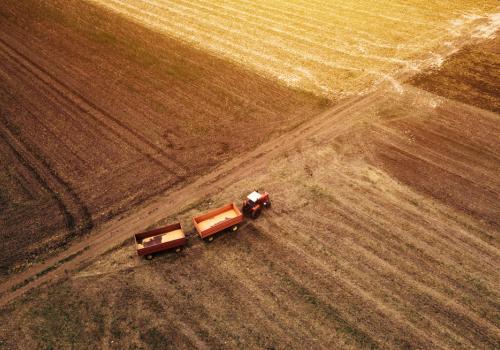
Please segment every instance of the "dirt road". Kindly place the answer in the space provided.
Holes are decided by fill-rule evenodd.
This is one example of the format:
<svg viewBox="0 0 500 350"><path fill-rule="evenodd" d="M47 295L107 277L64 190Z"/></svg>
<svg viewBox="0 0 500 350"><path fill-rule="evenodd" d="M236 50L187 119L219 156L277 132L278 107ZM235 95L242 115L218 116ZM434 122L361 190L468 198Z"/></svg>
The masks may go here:
<svg viewBox="0 0 500 350"><path fill-rule="evenodd" d="M225 161L274 136L282 133L325 108L325 101L308 94L290 90L247 71L172 40L84 2L51 0L18 2L8 0L0 4L0 133L0 185L2 189L0 196L0 236L5 248L0 260L0 280L65 248L73 239L84 236L93 228L159 194L189 182Z"/></svg>
<svg viewBox="0 0 500 350"><path fill-rule="evenodd" d="M114 37L103 37L103 31L81 33L88 28L109 29L104 22L92 23L92 11L76 29L59 12L40 9L29 20L0 22L0 78L7 88L0 87L0 161L14 164L15 173L0 178L25 197L40 197L50 204L40 209L43 214L64 214L45 228L52 234L60 224L65 230L47 237L66 244L58 253L0 281L0 347L17 349L21 343L25 348L164 348L166 343L175 348L433 348L442 349L499 348L500 331L498 326L500 241L500 174L499 114L460 102L460 96L469 95L468 103L494 110L499 105L494 93L484 100L476 82L485 81L489 87L498 85L497 76L490 73L491 55L481 61L481 50L466 51L466 58L456 57L427 79L424 73L419 80L430 93L407 83L409 76L389 79L370 93L344 101L324 112L324 101L289 90L168 40L159 48L147 47L166 61L147 64L122 46L129 34L112 31ZM189 223L193 215L243 196L256 187L270 191L274 206L255 221L247 221L238 233L223 235L210 245L193 236L183 254L160 254L151 263L138 258L129 240L134 232L174 220ZM473 79L457 82L455 74L471 56L476 59ZM233 124L236 114L243 129L229 132L234 136L248 128L255 132L226 142L222 131ZM5 17L5 9L21 14L29 2L7 1L0 6L0 16ZM3 217L22 223L30 209L10 208ZM59 137L80 126L86 136L77 143ZM188 123L178 126L178 120L215 123L216 128L198 130ZM95 71L84 53L101 54L107 52L98 61L101 66ZM118 20L115 26L139 31L132 38L141 44L142 30ZM77 230L92 224L90 233L65 236L70 226ZM167 59L178 50L195 60L188 62ZM156 190L122 199L119 192L135 193L137 187ZM66 33L59 38L66 50L49 45L54 33ZM43 28L49 37L32 40L27 34ZM201 172L195 165L205 153L212 155ZM81 62L67 62L67 52L79 51ZM69 0L69 13L78 14L79 1ZM186 66L206 73L194 78L184 70ZM194 134L174 135L163 131L178 128ZM265 138L256 138L265 127L275 130ZM105 219L96 217L107 204L111 208ZM98 164L112 162L113 176ZM152 99L141 105L138 90ZM154 101L169 101L155 113ZM209 110L209 120L198 120L200 112ZM132 64L131 69L116 70L115 64ZM122 79L131 90L109 81ZM166 81L149 85L160 74ZM175 94L155 93L155 89L167 89ZM128 70L142 72L139 77L127 75ZM0 209L8 204L0 192ZM97 70L114 79L102 80ZM123 56L113 56L117 44ZM38 129L27 128L39 119ZM83 45L80 52L71 39ZM99 93L109 92L109 102ZM26 245L30 249L44 239ZM81 143L84 150L70 148Z"/></svg>
<svg viewBox="0 0 500 350"><path fill-rule="evenodd" d="M354 129L365 121L360 115L356 121L351 119L353 114L383 100L388 91L395 89L399 91L400 87L392 80L368 95L350 99L335 107L311 119L292 132L279 136L248 153L242 158L236 158L224 164L216 170L185 187L181 183L189 171L183 164L167 155L164 161L154 150L156 146L151 143L152 154L143 154L169 174L179 172L168 184L169 189L175 188L177 182L179 189L167 192L166 198L160 195L165 186L158 186L155 195L161 196L152 203L148 204L131 216L123 218L117 217L92 232L90 236L78 240L66 250L42 263L34 265L24 272L13 276L0 286L2 305L30 289L63 274L62 271L75 269L83 262L99 255L130 237L133 232L139 231L180 210L191 202L204 197L242 177L246 177L255 169L271 163L272 159L311 137L333 137ZM0 46L5 57L19 63L41 81L45 82L58 92L60 96L91 115L95 115L94 120L100 122L98 115L105 114L110 121L116 119L99 108L45 70L2 38ZM67 198L74 197L75 209L62 208L71 216L65 220L72 222L75 227L89 227L93 225L86 207L81 204L81 199L69 186ZM58 190L56 183L48 187L60 196L64 195L64 188ZM143 137L130 128L127 136ZM60 201L62 206L71 206L71 200ZM9 130L4 128L3 132L8 140ZM74 222L76 218L86 220L82 223ZM400 80L410 77L405 73ZM63 179L57 180L64 185ZM463 46L466 42L457 42ZM37 163L30 159L33 164Z"/></svg>
<svg viewBox="0 0 500 350"><path fill-rule="evenodd" d="M10 279L0 286L0 305L4 305L14 298L41 284L64 276L66 272L76 269L84 262L96 257L131 237L133 233L141 230L176 212L203 197L207 197L237 180L246 177L255 171L271 163L274 158L308 138L319 135L325 130L334 135L347 131L362 120L355 121L350 119L351 114L355 111L366 107L378 100L384 95L386 87L366 96L350 100L314 118L290 133L280 136L269 142L262 145L242 157L229 161L209 174L200 178L193 183L174 192L166 192L164 198L160 197L150 204L136 211L134 215L115 219L95 230L86 238L73 244L63 252L41 264L34 266ZM79 255L66 262L59 264L75 254ZM26 280L30 282L22 286Z"/></svg>
<svg viewBox="0 0 500 350"><path fill-rule="evenodd" d="M499 150L493 136L498 134L498 115L437 96L407 85L401 85L404 91L401 95L390 86L332 109L289 134L265 144L247 156L232 161L181 190L139 210L137 214L112 223L68 254L88 246L87 250L14 293L4 293L4 302L29 290L33 292L6 306L5 330L9 330L30 314L38 315L30 327L42 336L19 335L38 346L57 343L82 348L98 344L105 348L170 344L178 348L276 347L357 348L496 348L500 334L496 325L500 252L497 192L500 186L496 173L500 167ZM208 245L193 237L183 255L163 254L149 263L136 257L132 243L104 252L155 221L178 220L188 224L191 215L242 196L256 185L272 192L274 206L257 220L245 224L237 234L227 234ZM55 332L61 323L70 331L67 336ZM46 281L51 287L32 288ZM104 323L96 329L96 318Z"/></svg>

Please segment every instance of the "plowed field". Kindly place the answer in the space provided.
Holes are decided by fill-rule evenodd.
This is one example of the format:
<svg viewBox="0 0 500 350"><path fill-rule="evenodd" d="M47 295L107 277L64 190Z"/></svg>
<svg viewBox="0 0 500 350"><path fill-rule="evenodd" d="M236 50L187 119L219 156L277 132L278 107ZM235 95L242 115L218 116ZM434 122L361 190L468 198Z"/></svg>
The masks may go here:
<svg viewBox="0 0 500 350"><path fill-rule="evenodd" d="M500 60L500 39L498 35L475 45L468 45L451 56L446 61L442 66L419 74L412 78L412 82L416 85L434 93L485 109L500 113L500 102L498 86L498 76L500 72L499 64Z"/></svg>
<svg viewBox="0 0 500 350"><path fill-rule="evenodd" d="M0 9L0 238L2 245L0 280L8 273L35 262L40 258L63 247L72 239L87 233L95 226L140 205L144 200L190 181L217 165L302 122L325 106L325 101L302 92L292 91L230 64L144 29L110 13L76 1L2 1Z"/></svg>
<svg viewBox="0 0 500 350"><path fill-rule="evenodd" d="M228 233L209 245L193 236L184 253L158 255L151 264L137 258L130 240L55 286L40 289L8 307L2 322L9 335L20 321L33 316L30 330L15 333L33 347L59 345L83 348L97 346L113 348L155 347L190 348L437 348L447 349L498 348L500 337L498 325L499 293L499 190L500 150L494 136L499 134L498 115L451 101L405 85L403 95L385 90L316 118L315 122L267 145L274 150L263 158L260 149L231 164L203 180L172 195L173 203L160 202L116 224L101 236L127 237L125 229L136 230L161 218L160 222L182 221L191 233L190 218L203 210L243 197L248 188L259 186L272 193L273 206L257 220L245 223L237 233ZM102 240L65 266L79 266L104 248ZM205 195L208 184L225 190ZM240 176L250 169L256 174L252 179ZM176 198L186 205L179 213Z"/></svg>
<svg viewBox="0 0 500 350"><path fill-rule="evenodd" d="M320 2L290 1L93 1L105 7L94 7L76 0L6 1L0 2L0 213L3 270L11 273L0 284L0 348L11 349L194 349L500 349L500 134L498 62L494 2L393 1ZM196 236L191 217L229 202L238 202L255 187L270 192L273 205L256 220L246 220L237 232L224 233L208 245ZM150 261L138 258L131 237L135 232L180 220L190 238L182 253L164 252ZM328 64L348 64L347 76Z"/></svg>

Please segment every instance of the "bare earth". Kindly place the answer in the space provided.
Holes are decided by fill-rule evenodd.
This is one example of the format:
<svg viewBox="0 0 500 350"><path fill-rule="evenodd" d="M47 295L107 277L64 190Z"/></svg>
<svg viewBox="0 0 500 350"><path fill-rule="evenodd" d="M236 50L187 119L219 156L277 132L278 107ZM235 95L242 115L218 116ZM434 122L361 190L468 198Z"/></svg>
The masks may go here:
<svg viewBox="0 0 500 350"><path fill-rule="evenodd" d="M498 65L500 61L500 38L497 36L475 45L468 45L458 52L448 58L442 67L419 74L412 79L412 83L426 90L458 101L464 103L471 104L478 107L500 113L500 103L498 85L498 76L500 73L500 69Z"/></svg>
<svg viewBox="0 0 500 350"><path fill-rule="evenodd" d="M141 205L145 200L187 183L227 160L299 124L321 110L328 102L305 93L290 90L218 59L190 48L79 1L52 1L2 1L0 28L0 185L3 190L0 196L1 241L4 245L0 263L0 279L64 248L72 240L88 233L96 226Z"/></svg>
<svg viewBox="0 0 500 350"><path fill-rule="evenodd" d="M114 188L127 179L126 161L118 178L102 176L110 182L101 189L72 190L88 202L106 205L113 201L91 201L92 195L107 188L110 197L132 210L126 215L111 215L83 238L74 239L65 249L18 273L6 277L0 287L0 347L10 348L186 348L328 348L495 349L500 347L500 215L500 142L500 116L494 112L500 96L494 93L486 100L476 90L475 80L463 80L459 91L469 98L463 104L457 96L453 62L463 63L463 56L476 51L475 74L498 91L498 77L490 72L491 56L478 54L496 47L487 41L482 49L471 47L459 52L439 70L428 72L396 88L391 84L383 84L370 93L342 102L313 117L322 101L252 76L253 88L248 88L248 101L275 101L274 117L285 111L280 124L288 123L289 129L277 132L266 141L232 131L231 146L246 145L240 152L220 159L192 178L160 190L148 175L148 185L159 190L155 198L150 192L138 207L132 199L125 201ZM196 214L243 197L256 187L271 192L273 206L256 221L247 220L237 233L227 233L208 245L196 237L190 220ZM19 83L10 74L20 74L11 65L20 61L45 78L8 40L23 38L28 55L36 46L10 27L7 36L4 22L0 22L0 52L11 64L0 63L0 79L14 84L1 95L19 91L2 105L2 157L22 148L19 139L41 137L35 132L14 132L8 121L10 108L26 108L27 100L17 100L26 94L35 102L40 88L13 90ZM160 254L151 263L137 258L130 237L135 231L180 220L191 237L183 254ZM178 150L167 154L182 166L203 160L201 156ZM130 123L134 123L133 95L118 89L114 98L121 104L130 100ZM17 167L44 169L43 161L28 158ZM291 105L260 90L266 86L290 100ZM166 161L166 157L145 146L153 160ZM70 104L67 99L53 104L54 121L59 107ZM226 76L248 73L231 66ZM136 176L130 176L129 185L139 190ZM54 80L47 93L63 88ZM26 239L26 232L19 232L13 243ZM262 111L262 131L270 121ZM13 1L0 6L17 10ZM205 152L215 152L216 146L206 146ZM53 173L38 171L40 179ZM96 204L92 223L101 208ZM216 78L205 78L209 87ZM86 91L83 82L75 91ZM82 158L88 153L73 151ZM74 164L66 160L59 167ZM211 57L214 65L223 63ZM182 160L191 154L190 162Z"/></svg>

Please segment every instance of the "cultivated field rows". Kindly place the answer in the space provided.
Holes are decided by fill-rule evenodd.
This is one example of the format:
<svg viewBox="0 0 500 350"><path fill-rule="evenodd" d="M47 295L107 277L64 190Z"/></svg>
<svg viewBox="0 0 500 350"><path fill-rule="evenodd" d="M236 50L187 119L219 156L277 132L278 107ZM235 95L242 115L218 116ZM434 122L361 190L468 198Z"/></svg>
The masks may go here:
<svg viewBox="0 0 500 350"><path fill-rule="evenodd" d="M500 217L500 124L498 102L497 39L475 43L495 34L497 28L496 3L471 1L322 1L95 0L5 0L0 3L0 258L0 348L198 348L337 348L500 349ZM225 233L208 245L196 237L191 217L229 201L238 201L254 188L270 191L274 205L256 221L247 220L237 233ZM134 232L180 220L191 238L182 254L163 253L150 262L139 259L130 238ZM413 80L419 87L394 80L398 74L441 63ZM333 106L331 101L370 90ZM444 62L443 55L471 43ZM181 41L210 52L195 50ZM299 89L288 89L275 80ZM162 33L144 29L144 24Z"/></svg>
<svg viewBox="0 0 500 350"><path fill-rule="evenodd" d="M292 86L307 90L333 99L364 92L373 85L402 72L411 72L443 62L443 56L453 51L462 35L471 33L491 22L498 27L498 19L489 16L491 11L498 10L494 1L484 2L479 5L473 1L456 3L433 1L424 5L418 1L375 1L328 2L312 1L241 1L129 0L89 0L128 16L141 23L170 36L183 40ZM442 43L448 43L443 49Z"/></svg>
<svg viewBox="0 0 500 350"><path fill-rule="evenodd" d="M496 115L469 109L405 85L405 95L389 94L378 103L368 105L342 120L332 120L330 128L325 128L262 168L258 178L238 180L223 193L210 198L215 204L242 197L247 189L258 184L273 193L274 207L259 220L249 224L233 237L223 238L220 246L208 247L197 241L178 262L174 257L161 257L158 264L149 268L138 262L139 273L132 272L132 278L154 287L152 293L161 304L174 299L196 316L194 322L199 329L230 342L244 334L250 342L267 337L285 342L285 347L304 346L304 338L312 346L318 346L397 347L407 345L416 348L470 348L478 346L494 347L498 340L497 318L499 277L497 269L500 256L498 191L500 182L495 175L500 169L499 148L488 136L499 132ZM121 259L134 254L132 245L116 252L116 265L103 269L99 263L93 266L98 274L119 268ZM238 314L250 315L248 329L232 328L230 320ZM466 147L459 142L470 131L482 135ZM200 209L195 208L180 217L185 222ZM234 315L229 310L236 304L234 300L245 301ZM166 297L161 291L165 283L174 285ZM172 271L161 278L157 273L158 268ZM477 155L487 153L492 159L479 161ZM100 260L107 266L113 257ZM187 297L196 290L197 300ZM92 269L82 274L92 278ZM255 336L249 329L257 330L261 337ZM234 330L224 337L226 327ZM211 318L212 322L202 321L205 317Z"/></svg>
<svg viewBox="0 0 500 350"><path fill-rule="evenodd" d="M87 233L95 226L140 204L147 199L202 174L212 167L252 146L299 123L324 107L324 101L311 95L287 89L200 52L164 38L104 11L77 1L61 1L27 2L7 1L0 5L0 129L1 164L0 168L2 239L7 254L2 254L0 280L5 274L33 263L46 253L59 249L72 239Z"/></svg>
<svg viewBox="0 0 500 350"><path fill-rule="evenodd" d="M403 94L387 90L355 108L321 119L286 148L265 159L256 158L249 166L255 174L251 178L229 173L226 179L217 177L212 186L224 190L212 193L202 202L197 196L180 212L163 219L162 223L179 220L191 231L190 218L203 210L244 196L248 189L258 186L272 193L273 206L256 221L246 222L237 233L227 233L208 245L193 237L184 253L159 255L150 264L136 258L133 244L128 243L101 257L72 277L49 290L43 289L12 306L6 329L15 326L17 320L46 305L56 310L49 319L41 312L33 324L34 330L45 337L37 338L21 331L21 337L38 345L57 339L64 345L90 346L97 339L125 347L167 342L177 348L203 347L354 348L497 348L500 335L498 329L500 224L496 214L500 209L497 195L500 183L496 175L500 169L499 146L491 137L499 132L497 115L451 101L405 85ZM79 315L75 325L67 323L69 335L77 329L76 336L50 336L52 329L68 313ZM102 320L102 327L80 326L95 317ZM143 218L130 222L130 226L149 221ZM472 140L467 145L461 141L465 138Z"/></svg>

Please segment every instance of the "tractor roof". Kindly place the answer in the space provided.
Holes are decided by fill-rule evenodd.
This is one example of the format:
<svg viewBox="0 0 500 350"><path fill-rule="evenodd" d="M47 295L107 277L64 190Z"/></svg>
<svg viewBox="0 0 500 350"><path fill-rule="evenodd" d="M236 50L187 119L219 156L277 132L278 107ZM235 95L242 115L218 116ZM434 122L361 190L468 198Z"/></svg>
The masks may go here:
<svg viewBox="0 0 500 350"><path fill-rule="evenodd" d="M251 200L252 202L256 202L260 199L261 195L259 192L255 191L251 193L247 196L247 199Z"/></svg>

